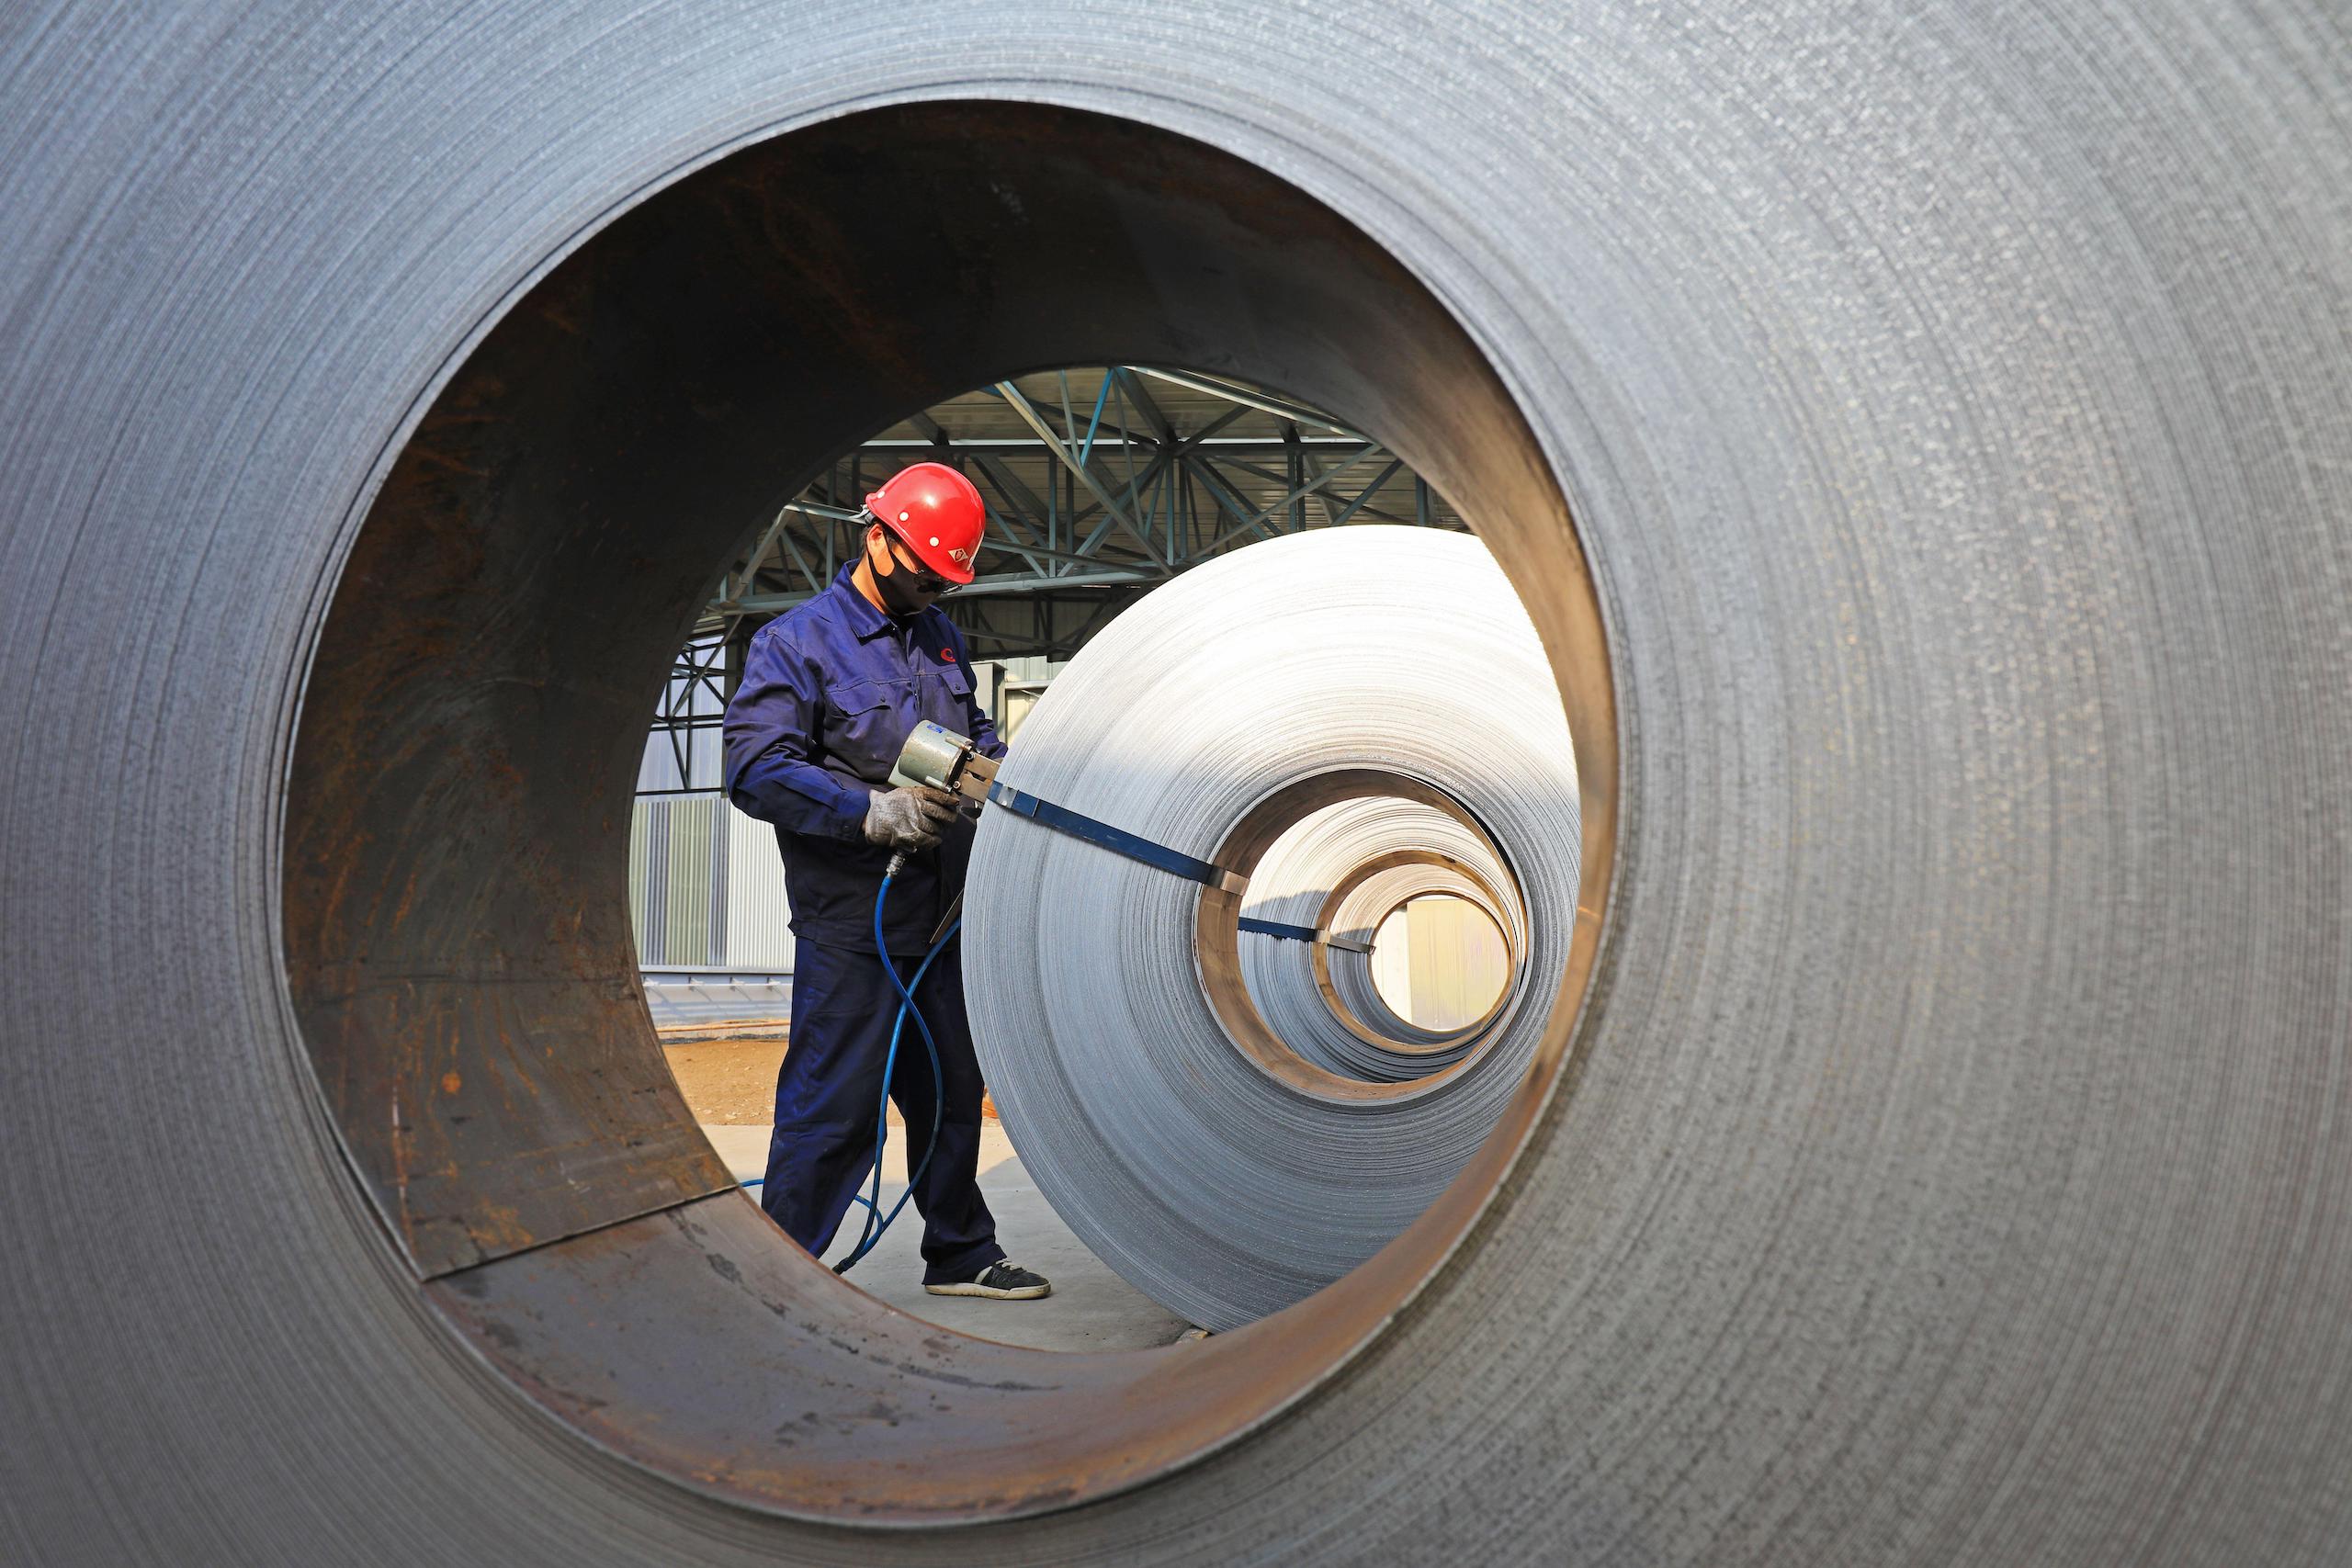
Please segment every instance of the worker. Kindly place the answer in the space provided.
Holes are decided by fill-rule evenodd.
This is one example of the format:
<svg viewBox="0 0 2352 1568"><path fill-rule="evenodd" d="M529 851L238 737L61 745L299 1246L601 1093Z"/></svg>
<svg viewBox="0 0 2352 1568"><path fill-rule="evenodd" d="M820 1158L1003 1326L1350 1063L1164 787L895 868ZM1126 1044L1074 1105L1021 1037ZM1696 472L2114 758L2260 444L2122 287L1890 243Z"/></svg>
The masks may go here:
<svg viewBox="0 0 2352 1568"><path fill-rule="evenodd" d="M946 792L887 783L905 738L923 719L968 737L990 758L1006 750L977 700L964 637L933 602L948 585L970 581L985 515L975 487L953 468L927 461L905 469L866 498L860 552L824 592L754 633L723 727L726 792L737 807L775 827L797 944L788 1048L780 1069L762 1207L797 1243L822 1258L873 1166L887 1054L901 1000L876 943L876 900L893 854L908 856L888 891L881 936L903 981L909 983L963 886L975 829ZM888 1091L903 1117L908 1167L921 1163L941 1095L937 1140L911 1197L923 1224L924 1288L933 1293L1025 1301L1048 1294L1046 1280L1008 1261L977 1179L982 1088L963 995L959 941L950 939L912 992L938 1050L938 1084L912 1019L906 1023Z"/></svg>

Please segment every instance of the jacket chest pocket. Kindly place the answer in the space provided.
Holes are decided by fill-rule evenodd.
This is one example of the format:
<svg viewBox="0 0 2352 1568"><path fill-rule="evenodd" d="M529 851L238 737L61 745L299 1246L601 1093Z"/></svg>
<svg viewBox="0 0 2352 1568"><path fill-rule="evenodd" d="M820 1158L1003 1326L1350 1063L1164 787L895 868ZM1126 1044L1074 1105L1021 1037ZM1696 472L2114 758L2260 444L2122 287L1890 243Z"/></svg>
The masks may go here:
<svg viewBox="0 0 2352 1568"><path fill-rule="evenodd" d="M835 683L827 687L824 745L831 760L873 785L884 784L915 720L910 711L917 695L903 679L870 679Z"/></svg>
<svg viewBox="0 0 2352 1568"><path fill-rule="evenodd" d="M917 690L913 694L916 718L931 720L959 735L971 728L966 705L974 687L970 675L958 662L932 665L916 678Z"/></svg>

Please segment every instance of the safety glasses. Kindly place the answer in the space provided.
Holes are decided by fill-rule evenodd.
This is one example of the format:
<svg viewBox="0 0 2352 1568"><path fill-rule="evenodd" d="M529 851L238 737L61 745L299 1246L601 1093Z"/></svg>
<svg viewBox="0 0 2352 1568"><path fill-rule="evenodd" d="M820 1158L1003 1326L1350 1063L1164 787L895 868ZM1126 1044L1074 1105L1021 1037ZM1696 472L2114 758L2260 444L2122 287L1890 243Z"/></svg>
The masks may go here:
<svg viewBox="0 0 2352 1568"><path fill-rule="evenodd" d="M926 593L940 594L952 585L948 580L929 570L899 540L886 529L883 536L886 546L899 569L910 574L918 590Z"/></svg>

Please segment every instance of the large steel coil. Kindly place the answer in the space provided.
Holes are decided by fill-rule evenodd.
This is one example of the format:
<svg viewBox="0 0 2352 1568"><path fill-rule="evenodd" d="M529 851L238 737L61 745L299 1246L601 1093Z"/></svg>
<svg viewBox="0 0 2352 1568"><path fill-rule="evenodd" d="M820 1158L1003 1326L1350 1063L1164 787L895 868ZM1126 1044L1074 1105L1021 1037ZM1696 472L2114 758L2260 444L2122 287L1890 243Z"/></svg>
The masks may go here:
<svg viewBox="0 0 2352 1568"><path fill-rule="evenodd" d="M0 21L0 516L6 1018L0 1559L46 1564L1363 1562L2335 1564L2352 1557L2352 97L2341 8L2293 0L1575 6L910 4L105 7L66 0ZM646 1023L622 904L629 776L665 663L728 557L828 453L947 394L1041 365L1189 363L1339 411L1458 502L1516 587L1560 675L1582 792L1581 907L1548 1034L1491 1139L1419 1222L1337 1286L1228 1336L1136 1356L1059 1357L965 1339L892 1314L788 1249L699 1144Z"/></svg>
<svg viewBox="0 0 2352 1568"><path fill-rule="evenodd" d="M1194 1323L1227 1330L1295 1303L1362 1264L1405 1229L1463 1169L1508 1105L1545 1034L1577 919L1578 811L1572 747L1542 645L1488 552L1475 538L1419 528L1370 527L1303 534L1254 546L1191 570L1128 608L1070 661L1023 723L1000 781L1250 877L1247 893L1204 900L1199 886L1005 810L983 818L966 901L967 990L981 1063L1023 1166L1075 1233L1125 1277ZM1329 946L1239 931L1240 917L1363 934L1415 891L1473 893L1510 912L1512 985L1480 1027L1436 1039L1373 1012L1365 985L1334 986ZM1227 850L1238 826L1255 818L1267 829L1264 853L1239 859ZM1204 907L1222 908L1223 926L1203 941Z"/></svg>

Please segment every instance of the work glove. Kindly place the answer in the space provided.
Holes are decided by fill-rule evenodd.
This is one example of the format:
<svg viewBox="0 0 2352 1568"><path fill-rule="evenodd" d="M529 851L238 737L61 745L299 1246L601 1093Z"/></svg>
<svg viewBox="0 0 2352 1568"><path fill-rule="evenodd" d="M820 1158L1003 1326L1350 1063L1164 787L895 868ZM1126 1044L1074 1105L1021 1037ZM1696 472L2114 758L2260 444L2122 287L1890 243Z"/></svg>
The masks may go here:
<svg viewBox="0 0 2352 1568"><path fill-rule="evenodd" d="M942 829L956 817L955 797L946 792L917 784L871 794L863 829L866 840L880 845L885 845L903 852L930 848L939 842Z"/></svg>

